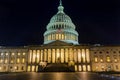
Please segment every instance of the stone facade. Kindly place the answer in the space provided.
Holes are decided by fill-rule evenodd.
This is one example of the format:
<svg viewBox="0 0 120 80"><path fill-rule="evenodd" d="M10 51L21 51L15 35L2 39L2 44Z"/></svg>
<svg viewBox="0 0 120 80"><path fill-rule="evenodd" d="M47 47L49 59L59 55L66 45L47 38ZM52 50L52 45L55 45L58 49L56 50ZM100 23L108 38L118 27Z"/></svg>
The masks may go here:
<svg viewBox="0 0 120 80"><path fill-rule="evenodd" d="M8 47L10 48L6 47L1 47L0 50L0 72L25 72L26 71L27 61L27 54L28 50L24 48L16 48Z"/></svg>
<svg viewBox="0 0 120 80"><path fill-rule="evenodd" d="M120 61L120 46L96 46L92 48L91 49L90 51L91 55L92 69L94 71L120 71L120 63L119 65Z"/></svg>

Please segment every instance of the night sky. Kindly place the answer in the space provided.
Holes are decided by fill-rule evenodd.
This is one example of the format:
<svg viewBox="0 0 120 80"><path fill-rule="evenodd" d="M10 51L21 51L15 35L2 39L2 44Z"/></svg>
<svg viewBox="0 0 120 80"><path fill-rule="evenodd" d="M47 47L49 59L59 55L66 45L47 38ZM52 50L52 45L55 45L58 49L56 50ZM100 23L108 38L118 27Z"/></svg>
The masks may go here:
<svg viewBox="0 0 120 80"><path fill-rule="evenodd" d="M57 8L59 4L59 0L0 0L0 45L3 46L16 46L35 45L39 45L43 44L43 33L44 33L46 29L46 25L48 24L51 17L57 13ZM63 0L64 12L71 17L71 18L73 22L76 26L76 29L79 33L79 43L82 44L107 44L120 45L120 15L119 0L118 1L116 0Z"/></svg>

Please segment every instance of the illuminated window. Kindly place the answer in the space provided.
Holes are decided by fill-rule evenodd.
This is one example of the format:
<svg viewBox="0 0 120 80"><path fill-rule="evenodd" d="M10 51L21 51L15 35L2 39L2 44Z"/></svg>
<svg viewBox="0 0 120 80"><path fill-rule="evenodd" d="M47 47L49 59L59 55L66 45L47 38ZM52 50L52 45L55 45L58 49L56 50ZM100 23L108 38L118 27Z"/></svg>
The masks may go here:
<svg viewBox="0 0 120 80"><path fill-rule="evenodd" d="M52 40L54 40L54 34L51 35Z"/></svg>
<svg viewBox="0 0 120 80"><path fill-rule="evenodd" d="M116 59L114 59L114 62L118 62L118 60Z"/></svg>
<svg viewBox="0 0 120 80"><path fill-rule="evenodd" d="M23 53L24 56L26 53Z"/></svg>
<svg viewBox="0 0 120 80"><path fill-rule="evenodd" d="M14 63L14 60L12 58L10 62L13 63Z"/></svg>
<svg viewBox="0 0 120 80"><path fill-rule="evenodd" d="M87 70L90 71L91 71L90 65L87 65Z"/></svg>
<svg viewBox="0 0 120 80"><path fill-rule="evenodd" d="M15 53L12 53L12 55L15 55Z"/></svg>
<svg viewBox="0 0 120 80"><path fill-rule="evenodd" d="M75 71L77 71L77 65L75 65Z"/></svg>
<svg viewBox="0 0 120 80"><path fill-rule="evenodd" d="M111 61L109 56L106 57L107 62L110 62Z"/></svg>
<svg viewBox="0 0 120 80"><path fill-rule="evenodd" d="M6 57L8 54L9 53L6 53Z"/></svg>
<svg viewBox="0 0 120 80"><path fill-rule="evenodd" d="M38 66L36 66L36 73L38 70Z"/></svg>
<svg viewBox="0 0 120 80"><path fill-rule="evenodd" d="M62 38L60 39L64 40L64 34L62 34Z"/></svg>
<svg viewBox="0 0 120 80"><path fill-rule="evenodd" d="M18 66L15 66L14 69L17 70L18 70Z"/></svg>
<svg viewBox="0 0 120 80"><path fill-rule="evenodd" d="M59 38L59 34L56 33L56 40L60 39Z"/></svg>
<svg viewBox="0 0 120 80"><path fill-rule="evenodd" d="M51 40L51 36L53 35L49 35L49 40Z"/></svg>
<svg viewBox="0 0 120 80"><path fill-rule="evenodd" d="M52 38L53 36L53 40L55 40L55 34L53 34Z"/></svg>
<svg viewBox="0 0 120 80"><path fill-rule="evenodd" d="M79 71L82 71L82 68L80 64L79 67Z"/></svg>
<svg viewBox="0 0 120 80"><path fill-rule="evenodd" d="M71 34L71 39L74 40L75 40L75 35Z"/></svg>
<svg viewBox="0 0 120 80"><path fill-rule="evenodd" d="M1 58L0 63L3 63L3 59L2 60Z"/></svg>
<svg viewBox="0 0 120 80"><path fill-rule="evenodd" d="M5 63L8 63L8 59L5 59Z"/></svg>
<svg viewBox="0 0 120 80"><path fill-rule="evenodd" d="M36 71L35 70L35 66L32 66L32 72Z"/></svg>
<svg viewBox="0 0 120 80"><path fill-rule="evenodd" d="M30 72L30 66L28 66L27 71Z"/></svg>
<svg viewBox="0 0 120 80"><path fill-rule="evenodd" d="M50 35L48 35L48 40L50 40Z"/></svg>
<svg viewBox="0 0 120 80"><path fill-rule="evenodd" d="M67 38L66 33L64 36L64 40L68 39Z"/></svg>
<svg viewBox="0 0 120 80"><path fill-rule="evenodd" d="M86 71L86 65L83 65L83 71Z"/></svg>
<svg viewBox="0 0 120 80"><path fill-rule="evenodd" d="M96 56L94 59L94 62L98 62L98 58Z"/></svg>
<svg viewBox="0 0 120 80"><path fill-rule="evenodd" d="M17 54L20 55L20 53Z"/></svg>
<svg viewBox="0 0 120 80"><path fill-rule="evenodd" d="M95 69L98 70L98 66L96 66Z"/></svg>
<svg viewBox="0 0 120 80"><path fill-rule="evenodd" d="M1 57L3 54L4 53L1 53Z"/></svg>
<svg viewBox="0 0 120 80"><path fill-rule="evenodd" d="M100 62L103 62L103 59L101 57Z"/></svg>
<svg viewBox="0 0 120 80"><path fill-rule="evenodd" d="M59 41L61 38L61 34L59 34Z"/></svg>
<svg viewBox="0 0 120 80"><path fill-rule="evenodd" d="M22 63L25 63L25 58L22 58Z"/></svg>
<svg viewBox="0 0 120 80"><path fill-rule="evenodd" d="M105 69L105 67L103 66L101 66L102 71L106 70Z"/></svg>
<svg viewBox="0 0 120 80"><path fill-rule="evenodd" d="M17 63L20 63L20 58L17 58Z"/></svg>

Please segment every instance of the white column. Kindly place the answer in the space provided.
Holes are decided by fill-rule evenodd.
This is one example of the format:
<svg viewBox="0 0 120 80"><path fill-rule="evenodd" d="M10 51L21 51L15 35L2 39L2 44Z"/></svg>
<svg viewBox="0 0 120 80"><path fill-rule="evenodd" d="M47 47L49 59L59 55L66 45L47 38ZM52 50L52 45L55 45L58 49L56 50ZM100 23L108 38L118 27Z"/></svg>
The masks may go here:
<svg viewBox="0 0 120 80"><path fill-rule="evenodd" d="M86 49L86 59L88 63L90 62L90 58L89 49Z"/></svg>
<svg viewBox="0 0 120 80"><path fill-rule="evenodd" d="M65 61L67 64L69 57L68 52L70 51L66 48L65 51Z"/></svg>
<svg viewBox="0 0 120 80"><path fill-rule="evenodd" d="M82 57L81 49L78 49L78 62L81 63L82 58L81 55Z"/></svg>
<svg viewBox="0 0 120 80"><path fill-rule="evenodd" d="M74 51L74 61L77 62L77 52L75 48Z"/></svg>

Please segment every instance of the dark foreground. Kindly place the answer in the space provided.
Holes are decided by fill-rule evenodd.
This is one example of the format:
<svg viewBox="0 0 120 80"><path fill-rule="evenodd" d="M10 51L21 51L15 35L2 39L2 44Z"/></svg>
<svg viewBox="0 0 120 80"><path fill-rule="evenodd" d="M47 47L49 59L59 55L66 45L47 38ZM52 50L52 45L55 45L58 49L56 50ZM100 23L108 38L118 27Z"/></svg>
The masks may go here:
<svg viewBox="0 0 120 80"><path fill-rule="evenodd" d="M43 73L36 73L32 72L34 73L13 73L9 74L11 73L7 74L0 74L0 80L120 80L120 77L108 75L99 74L86 72L69 72L71 73L63 72L53 72L49 73L51 72Z"/></svg>

